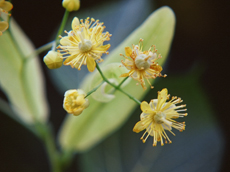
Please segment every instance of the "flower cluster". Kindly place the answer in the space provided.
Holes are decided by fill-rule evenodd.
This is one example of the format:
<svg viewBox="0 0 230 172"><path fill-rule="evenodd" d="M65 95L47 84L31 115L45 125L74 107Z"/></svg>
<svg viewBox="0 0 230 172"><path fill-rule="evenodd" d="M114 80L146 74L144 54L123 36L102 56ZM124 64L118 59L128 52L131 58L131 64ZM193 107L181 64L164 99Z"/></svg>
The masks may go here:
<svg viewBox="0 0 230 172"><path fill-rule="evenodd" d="M138 133L145 129L146 130L141 138L144 144L149 136L153 136L153 146L157 146L157 142L161 142L161 146L165 143L172 143L166 132L167 130L174 135L172 128L182 131L185 130L185 122L178 122L173 119L181 117L187 116L186 109L185 110L186 105L176 105L182 102L182 99L174 96L170 101L166 102L170 96L166 88L159 92L158 93L158 98L151 100L149 104L145 101L141 102L130 95L119 87L130 77L139 82L144 90L147 88L145 82L146 80L152 89L153 87L149 79L154 79L158 77L167 77L161 73L163 69L161 65L158 64L157 60L163 57L159 54L154 44L147 50L143 50L143 39L140 40L138 45L132 45L132 47L125 47L125 55L121 54L125 59L120 61L128 71L127 73L123 73L120 77L127 77L119 84L115 84L105 77L97 63L103 61L101 57L103 53L108 54L108 49L110 48L110 44L104 44L105 41L109 41L111 36L110 32L104 32L105 27L104 23L89 17L84 20L79 20L76 16L72 21L72 28L69 32L65 31L68 36L60 37L60 44L57 48L57 51L51 51L44 57L44 61L49 69L55 69L61 67L63 59L65 59L63 63L65 65L69 65L73 68L80 70L82 65L87 65L88 70L91 72L95 71L96 66L103 80L101 84L86 94L83 90L72 89L65 92L63 105L64 109L70 114L77 116L81 114L89 105L89 101L86 98L100 87L102 87L108 84L120 91L139 104L140 104L142 112L140 116L140 121L136 123L133 129L134 132ZM70 11L76 8L79 1L75 0L63 0L63 6Z"/></svg>
<svg viewBox="0 0 230 172"><path fill-rule="evenodd" d="M0 16L1 18L2 14L5 14L9 15L8 13L13 7L13 5L11 3L4 0L0 0ZM2 33L8 29L9 25L7 21L0 21L0 35L1 37Z"/></svg>
<svg viewBox="0 0 230 172"><path fill-rule="evenodd" d="M166 129L174 135L176 135L171 131L173 127L174 128L180 131L186 130L185 129L185 123L183 122L179 123L172 119L175 119L181 117L187 116L187 113L178 113L180 112L184 112L188 109L182 109L187 106L185 105L181 105L177 106L175 105L182 102L181 98L176 97L172 97L172 99L168 102L165 101L169 98L168 91L165 87L161 92L158 92L158 99L155 99L151 100L149 104L147 102L143 101L141 104L141 108L142 112L140 116L140 121L136 123L136 124L133 129L134 132L138 133L143 130L146 129L146 130L142 137L141 136L141 140L145 143L145 142L149 136L153 136L153 146L156 146L158 141L160 141L162 146L164 145L163 139L165 139L165 143L169 142L170 143L172 142L169 138L165 131Z"/></svg>
<svg viewBox="0 0 230 172"><path fill-rule="evenodd" d="M103 61L101 58L102 54L104 53L108 54L107 50L110 48L110 44L103 45L104 41L106 41L110 40L111 34L108 33L110 32L103 32L105 28L104 23L89 17L84 21L81 18L80 22L77 17L75 17L72 22L72 30L68 32L66 32L67 36L61 38L60 43L60 44L62 44L57 47L62 50L59 50L59 51L64 59L66 58L65 62L64 60L64 65L69 65L73 68L78 68L76 69L80 70L82 65L87 65L87 67L90 72L94 71L94 70L96 66L96 62L95 61L99 62Z"/></svg>
<svg viewBox="0 0 230 172"><path fill-rule="evenodd" d="M139 44L140 45L133 45L133 46L132 50L130 47L125 47L125 52L126 56L120 54L125 57L125 61L121 61L124 66L129 70L129 72L121 75L121 77L125 77L129 76L138 81L139 81L144 90L146 88L144 79L144 77L147 81L151 86L152 89L153 87L148 79L150 78L154 79L157 77L162 77L161 70L162 72L162 67L155 62L160 58L161 58L161 55L157 53L157 51L155 48L155 46L151 46L148 51L143 51L143 39L140 39ZM150 49L154 48L153 49L153 50ZM163 76L166 77L166 75Z"/></svg>

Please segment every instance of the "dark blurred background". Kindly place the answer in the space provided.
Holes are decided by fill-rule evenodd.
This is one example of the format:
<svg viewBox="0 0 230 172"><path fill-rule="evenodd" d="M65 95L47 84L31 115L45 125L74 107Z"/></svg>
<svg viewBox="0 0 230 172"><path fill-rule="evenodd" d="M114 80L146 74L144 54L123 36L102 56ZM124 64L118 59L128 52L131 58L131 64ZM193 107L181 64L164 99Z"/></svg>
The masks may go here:
<svg viewBox="0 0 230 172"><path fill-rule="evenodd" d="M227 91L229 86L229 38L229 1L203 0L152 0L152 11L164 5L170 6L174 11L177 17L175 34L167 64L167 73L176 74L184 73L193 68L196 64L200 64L203 68L204 72L202 76L199 80L207 96L216 115L215 118L221 127L225 140L224 156L221 163L221 167L219 171L229 171L230 150L228 146L230 142L229 137L230 130L229 125L230 114L228 110L229 96L229 91ZM0 119L1 123L0 128L0 171L28 171L32 172L49 171L49 167L45 152L42 145L39 140L28 131L5 115L1 114ZM54 32L59 25L65 10L61 5L61 0L51 0L47 1L43 0L34 1L28 0L12 1L14 7L11 14L37 48L49 42ZM60 105L62 105L63 97L51 81L47 72L46 66L42 62L42 58L47 53L43 53L40 57L46 80L47 95L52 115L50 119L54 125L54 131L57 132L64 118L65 112ZM86 10L92 7L104 4L105 0L82 0L80 11ZM77 155L68 171L80 171L78 157ZM6 99L6 96L1 92L0 96ZM120 2L117 0L105 1L108 2Z"/></svg>

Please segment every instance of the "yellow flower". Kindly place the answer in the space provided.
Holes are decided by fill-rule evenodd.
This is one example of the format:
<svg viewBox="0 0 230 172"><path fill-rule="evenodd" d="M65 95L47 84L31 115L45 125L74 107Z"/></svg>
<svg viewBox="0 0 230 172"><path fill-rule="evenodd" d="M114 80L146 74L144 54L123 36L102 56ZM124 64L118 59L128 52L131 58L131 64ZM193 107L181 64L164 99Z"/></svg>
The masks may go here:
<svg viewBox="0 0 230 172"><path fill-rule="evenodd" d="M4 31L8 29L8 23L4 21L0 21L0 37Z"/></svg>
<svg viewBox="0 0 230 172"><path fill-rule="evenodd" d="M79 89L78 90L74 89L72 89L67 91L66 90L64 97L63 107L69 114L73 114L73 115L77 116L81 114L83 110L89 106L89 102L88 99L85 98L86 94L83 90Z"/></svg>
<svg viewBox="0 0 230 172"><path fill-rule="evenodd" d="M72 11L77 11L80 7L80 1L78 0L63 0L62 5L64 8L71 12Z"/></svg>
<svg viewBox="0 0 230 172"><path fill-rule="evenodd" d="M185 129L185 122L178 122L172 119L187 116L187 113L180 113L178 112L183 112L187 110L188 109L182 109L187 106L185 105L181 105L177 106L175 105L182 102L181 98L176 97L172 97L172 99L168 102L165 101L169 98L168 91L165 87L161 92L158 92L158 99L155 99L151 100L149 104L146 102L144 100L141 104L141 108L142 112L140 116L140 121L136 123L136 124L133 129L134 132L138 133L143 130L147 129L141 138L144 144L149 136L149 135L153 136L153 146L156 146L158 141L160 141L162 146L164 145L163 139L165 139L165 143L170 142L168 143L172 143L165 131L166 130L167 130L174 135L176 135L171 131L173 127L174 128L180 131L186 130Z"/></svg>
<svg viewBox="0 0 230 172"><path fill-rule="evenodd" d="M49 69L56 69L61 67L62 65L63 60L60 55L60 53L53 51L49 51L46 56L44 56L43 60L46 65Z"/></svg>
<svg viewBox="0 0 230 172"><path fill-rule="evenodd" d="M161 70L162 72L162 67L155 62L157 59L161 58L161 55L157 53L157 51L154 46L151 46L148 51L142 51L143 45L143 39L140 39L139 44L140 45L132 45L133 49L129 48L131 47L125 47L125 52L126 56L125 56L121 54L125 59L125 61L121 61L124 66L129 70L131 70L129 72L121 75L121 77L125 77L129 76L138 81L139 81L144 90L145 89L146 89L144 78L145 78L150 85L151 85L150 81L147 79L151 78L154 79L157 77L162 77ZM153 50L151 50L152 48L153 47ZM163 76L166 77L166 75ZM153 86L150 87L153 88Z"/></svg>
<svg viewBox="0 0 230 172"><path fill-rule="evenodd" d="M13 5L11 3L4 0L0 0L0 15L1 13L1 12L8 13L13 7Z"/></svg>
<svg viewBox="0 0 230 172"><path fill-rule="evenodd" d="M97 20L93 19L92 17L90 21L89 22L89 17L83 22L82 18L80 21L77 17L75 17L72 22L72 30L67 33L68 35L64 37L61 38L60 43L60 44L62 44L57 47L63 50L60 50L61 53L63 58L68 58L64 61L64 65L71 65L72 68L76 67L79 71L81 68L82 64L87 65L87 67L90 72L94 71L96 64L95 60L99 62L103 61L101 58L102 54L104 53L108 54L107 50L109 49L110 45L110 44L103 45L103 42L106 41L110 40L111 35L107 32L103 33L105 26Z"/></svg>

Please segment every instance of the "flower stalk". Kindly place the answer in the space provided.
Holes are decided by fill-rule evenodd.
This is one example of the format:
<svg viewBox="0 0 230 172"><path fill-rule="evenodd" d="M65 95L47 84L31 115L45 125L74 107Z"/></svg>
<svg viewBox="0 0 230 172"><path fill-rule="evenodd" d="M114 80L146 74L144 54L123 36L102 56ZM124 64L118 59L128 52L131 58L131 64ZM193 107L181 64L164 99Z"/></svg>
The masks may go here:
<svg viewBox="0 0 230 172"><path fill-rule="evenodd" d="M68 19L69 13L68 9L67 11L66 9L65 12L60 26L57 34L55 40L55 42L58 42L59 40L59 35L61 35L62 31L63 33L64 27L65 26Z"/></svg>
<svg viewBox="0 0 230 172"><path fill-rule="evenodd" d="M96 62L96 67L101 76L103 80L113 87L117 90L118 90L127 96L138 104L140 105L142 103L140 101L126 92L119 87L125 82L125 79L126 81L128 77L127 77L122 81L121 82L118 86L117 86L112 83L105 77L98 64Z"/></svg>
<svg viewBox="0 0 230 172"><path fill-rule="evenodd" d="M96 87L89 92L87 94L85 97L86 98L98 89L104 82L105 81L102 82Z"/></svg>

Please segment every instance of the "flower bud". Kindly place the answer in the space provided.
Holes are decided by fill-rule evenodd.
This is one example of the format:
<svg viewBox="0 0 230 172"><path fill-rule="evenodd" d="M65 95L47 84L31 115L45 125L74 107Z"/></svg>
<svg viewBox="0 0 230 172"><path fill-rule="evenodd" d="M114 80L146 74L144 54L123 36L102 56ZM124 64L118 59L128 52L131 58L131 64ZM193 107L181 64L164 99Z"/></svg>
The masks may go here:
<svg viewBox="0 0 230 172"><path fill-rule="evenodd" d="M81 114L83 110L89 106L89 102L88 99L85 98L86 94L83 90L79 89L78 90L74 89L72 89L67 91L66 91L64 96L65 96L63 104L63 108L70 114L77 116Z"/></svg>
<svg viewBox="0 0 230 172"><path fill-rule="evenodd" d="M65 9L71 12L72 11L77 11L80 7L80 0L63 0L62 5Z"/></svg>
<svg viewBox="0 0 230 172"><path fill-rule="evenodd" d="M62 65L63 60L58 52L53 51L49 51L45 57L43 59L44 62L49 69L56 69L61 67Z"/></svg>

